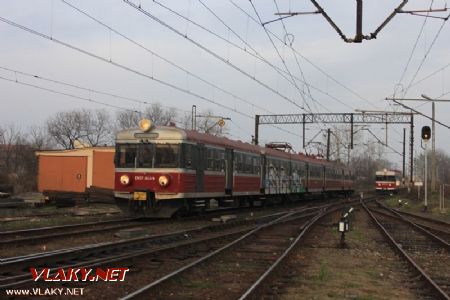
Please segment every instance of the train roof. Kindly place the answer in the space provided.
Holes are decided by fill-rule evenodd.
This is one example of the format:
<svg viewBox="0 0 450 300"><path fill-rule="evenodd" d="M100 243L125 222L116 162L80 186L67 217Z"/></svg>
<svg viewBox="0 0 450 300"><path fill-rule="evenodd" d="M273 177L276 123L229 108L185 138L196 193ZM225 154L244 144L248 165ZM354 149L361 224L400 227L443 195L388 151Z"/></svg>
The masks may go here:
<svg viewBox="0 0 450 300"><path fill-rule="evenodd" d="M401 177L402 172L398 170L390 170L386 169L384 170L378 171L377 170L375 175L381 175L379 176L385 175L389 176L400 175Z"/></svg>
<svg viewBox="0 0 450 300"><path fill-rule="evenodd" d="M270 148L261 147L259 146L238 140L232 140L225 137L221 137L203 133L197 131L168 126L155 126L150 132L145 133L138 128L125 130L118 132L116 137L116 141L132 143L136 143L137 140L148 139L154 141L169 142L174 141L188 141L197 143L201 143L214 146L226 148L231 148L240 151L258 154L264 154L275 157L288 159L292 158L296 158L306 162L317 163L328 165L335 165L339 163L335 162L331 162L311 156L299 153L290 153ZM346 168L343 164L341 168Z"/></svg>

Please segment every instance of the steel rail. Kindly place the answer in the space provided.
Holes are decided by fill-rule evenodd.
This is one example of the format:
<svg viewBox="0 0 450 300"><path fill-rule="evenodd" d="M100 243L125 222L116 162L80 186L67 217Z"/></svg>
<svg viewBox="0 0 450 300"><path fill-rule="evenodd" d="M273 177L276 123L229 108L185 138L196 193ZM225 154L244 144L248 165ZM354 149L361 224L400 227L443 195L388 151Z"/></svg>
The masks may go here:
<svg viewBox="0 0 450 300"><path fill-rule="evenodd" d="M235 227L253 223L258 224L267 220L287 215L287 212L279 212L274 214L262 216L251 220L241 220L223 224L215 225L210 225L182 231L128 240L123 240L111 243L103 243L59 250L48 253L40 253L17 257L9 258L3 260L2 266L9 266L9 268L26 263L47 262L48 264L49 258L57 257L60 261L61 256L76 257L85 257L93 252L87 252L94 250L98 252L102 252L107 249L111 250L117 244L127 250L129 250L129 244L135 242L152 243L154 247L150 250L145 247L142 249L134 249L125 253L117 254L88 261L83 261L79 264L65 265L63 267L73 267L81 265L87 265L92 266L92 263L102 263L110 261L122 260L131 257L142 255L142 253L154 252L168 244L175 243L183 243L183 240L190 239L186 244L202 241L202 238L192 238L193 235L204 230L216 230L224 227ZM29 282L30 280L18 281L21 279L28 277L30 274L20 274L4 278L0 278L0 288L5 288ZM289 213L297 214L317 209L318 208L304 208L293 211L290 209ZM223 234L222 236L235 234L235 232ZM210 240L221 236L219 235L215 237L209 237ZM52 268L62 267L61 264ZM246 229L242 231L247 231L250 229ZM308 217L311 213L306 214Z"/></svg>
<svg viewBox="0 0 450 300"><path fill-rule="evenodd" d="M117 223L129 221L137 221L143 219L139 217L133 217L131 218L126 218L110 220L106 220L94 222L84 223L71 224L55 226L39 227L35 228L15 230L9 231L0 231L0 238L4 238L8 236L11 236L23 234L33 234L37 232L48 231L52 231L62 229L68 229L91 226L108 224L113 223Z"/></svg>
<svg viewBox="0 0 450 300"><path fill-rule="evenodd" d="M450 298L430 276L417 264L395 240L392 236L386 229L373 214L369 208L365 204L362 200L361 204L366 211L372 219L389 241L394 248L408 261L411 266L419 272L421 277L425 279L425 281L436 293L439 297L443 299L450 300Z"/></svg>
<svg viewBox="0 0 450 300"><path fill-rule="evenodd" d="M414 222L406 218L397 212L391 209L385 205L377 201L377 202L381 207L394 214L399 218L405 222L406 222L411 225L415 228L422 232L426 235L432 238L443 246L448 250L450 250L450 243L449 243L438 236L434 234L422 226L417 224Z"/></svg>
<svg viewBox="0 0 450 300"><path fill-rule="evenodd" d="M449 235L450 237L450 232L444 231L440 229L434 228L430 226L422 224L417 224L416 222L417 225L430 232L431 233L433 233L433 231L437 232L440 234ZM395 219L400 219L402 220L400 216L390 214L390 213L380 210L376 209L372 209L372 211L377 212L375 213L381 214L387 217ZM436 240L440 243L442 242L440 240ZM444 244L445 248L447 245ZM427 232L424 234L428 234Z"/></svg>
<svg viewBox="0 0 450 300"><path fill-rule="evenodd" d="M309 221L307 225L303 227L302 231L300 232L296 238L292 243L274 263L267 269L265 273L261 275L255 283L238 299L243 300L248 298L261 284L273 271L287 256L298 243L311 226L313 225L326 214L330 212L321 212Z"/></svg>
<svg viewBox="0 0 450 300"><path fill-rule="evenodd" d="M203 262L217 255L227 249L228 249L264 228L277 224L283 221L290 221L293 219L287 220L287 219L296 213L289 213L268 223L260 225L254 229L250 231L224 246L211 252L197 260L186 265L156 280L125 296L120 300L125 300L132 299L140 295L153 287L158 285L191 268L198 265ZM297 218L302 218L305 216L300 216Z"/></svg>
<svg viewBox="0 0 450 300"><path fill-rule="evenodd" d="M391 209L394 211L399 213L403 215L409 216L413 218L421 219L422 220L427 221L441 225L446 226L448 226L450 230L450 223L442 220L431 218L408 212L401 211L397 209Z"/></svg>

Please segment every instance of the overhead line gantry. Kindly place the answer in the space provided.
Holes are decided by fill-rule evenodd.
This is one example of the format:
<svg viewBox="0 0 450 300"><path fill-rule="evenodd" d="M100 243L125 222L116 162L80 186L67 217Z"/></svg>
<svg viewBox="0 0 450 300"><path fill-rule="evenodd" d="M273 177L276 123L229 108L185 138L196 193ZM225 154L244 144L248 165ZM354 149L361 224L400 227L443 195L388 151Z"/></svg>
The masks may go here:
<svg viewBox="0 0 450 300"><path fill-rule="evenodd" d="M413 177L413 166L414 144L414 114L406 112L397 112L369 113L364 112L360 113L313 113L291 114L255 115L255 127L254 142L257 146L259 142L259 126L269 124L302 124L302 130L303 148L306 148L305 140L307 124L319 123L328 124L350 124L350 135L351 139L349 147L353 150L353 143L354 125L358 124L383 124L387 126L389 124L409 124L410 128L410 180L412 183Z"/></svg>

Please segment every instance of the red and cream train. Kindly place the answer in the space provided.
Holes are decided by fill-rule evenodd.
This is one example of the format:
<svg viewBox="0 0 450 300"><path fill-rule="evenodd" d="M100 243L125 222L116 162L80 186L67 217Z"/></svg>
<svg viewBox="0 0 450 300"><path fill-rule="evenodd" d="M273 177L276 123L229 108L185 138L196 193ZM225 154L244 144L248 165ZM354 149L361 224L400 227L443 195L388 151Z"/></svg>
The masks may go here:
<svg viewBox="0 0 450 300"><path fill-rule="evenodd" d="M353 192L352 177L350 171L342 165L300 154L295 154L245 143L194 131L162 126L153 127L149 120L142 120L139 129L124 130L118 133L116 139L115 180L115 198L119 206L151 216L169 216L178 211L193 211L225 206L246 206L263 202L280 202L284 200L298 200L308 195L339 194L349 194Z"/></svg>

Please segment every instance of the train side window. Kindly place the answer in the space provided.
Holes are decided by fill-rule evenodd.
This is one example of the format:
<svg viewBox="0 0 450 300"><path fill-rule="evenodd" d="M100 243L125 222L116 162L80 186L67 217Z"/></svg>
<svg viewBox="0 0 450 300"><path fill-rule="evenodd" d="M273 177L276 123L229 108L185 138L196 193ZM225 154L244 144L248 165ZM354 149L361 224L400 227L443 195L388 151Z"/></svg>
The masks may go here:
<svg viewBox="0 0 450 300"><path fill-rule="evenodd" d="M225 151L223 150L219 150L218 153L218 160L217 158L218 169L219 171L224 172L225 170Z"/></svg>
<svg viewBox="0 0 450 300"><path fill-rule="evenodd" d="M214 170L217 171L223 171L224 169L224 150L214 149L213 153L214 159Z"/></svg>
<svg viewBox="0 0 450 300"><path fill-rule="evenodd" d="M260 174L260 158L258 157L253 157L253 174Z"/></svg>
<svg viewBox="0 0 450 300"><path fill-rule="evenodd" d="M239 153L235 153L236 169L237 173L242 173L244 169L243 162L243 154Z"/></svg>
<svg viewBox="0 0 450 300"><path fill-rule="evenodd" d="M252 173L253 166L252 165L252 158L249 154L245 155L245 173Z"/></svg>
<svg viewBox="0 0 450 300"><path fill-rule="evenodd" d="M194 152L195 146L194 146L190 144L183 144L183 167L189 169L193 169L195 168L194 163Z"/></svg>
<svg viewBox="0 0 450 300"><path fill-rule="evenodd" d="M214 168L214 149L210 148L207 148L207 164L206 169L209 170L213 170Z"/></svg>

